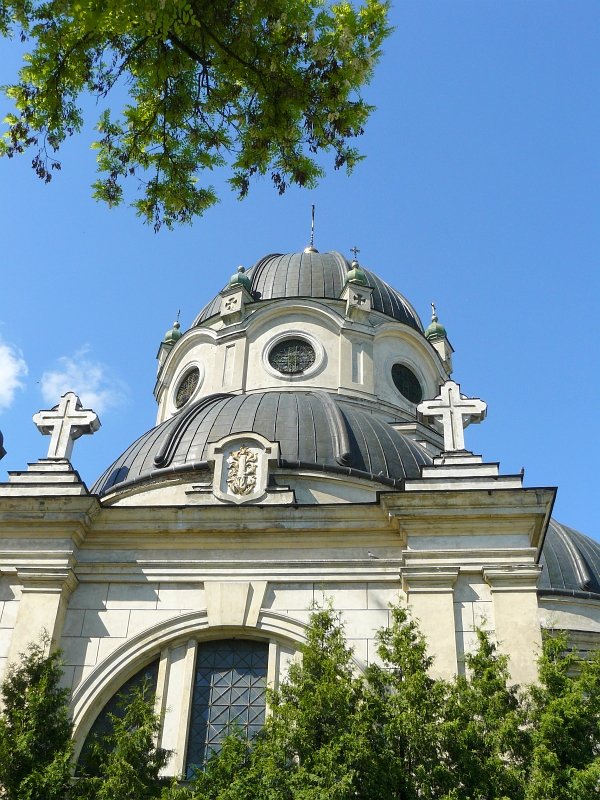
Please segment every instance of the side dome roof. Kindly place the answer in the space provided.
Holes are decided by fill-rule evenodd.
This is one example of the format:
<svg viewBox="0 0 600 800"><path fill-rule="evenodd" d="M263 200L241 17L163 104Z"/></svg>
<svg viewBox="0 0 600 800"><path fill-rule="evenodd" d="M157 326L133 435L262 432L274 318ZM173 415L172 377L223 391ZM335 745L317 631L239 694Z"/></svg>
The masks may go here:
<svg viewBox="0 0 600 800"><path fill-rule="evenodd" d="M538 587L538 593L542 595L556 594L586 598L600 599L600 543L567 526L551 519L541 554L540 563L543 567Z"/></svg>
<svg viewBox="0 0 600 800"><path fill-rule="evenodd" d="M122 487L170 473L205 468L208 446L231 434L255 432L280 445L280 467L310 469L364 478L385 485L399 487L405 478L419 478L421 466L431 464L431 457L418 445L394 429L389 423L389 416L324 391L311 391L268 391L243 395L215 394L202 399L186 410L165 421L139 438L111 465L92 487L91 492L101 495Z"/></svg>
<svg viewBox="0 0 600 800"><path fill-rule="evenodd" d="M307 251L299 253L266 255L245 273L251 284L251 293L256 301L290 298L311 298L338 299L346 282L346 277L351 265L341 253L335 251L323 253ZM415 310L405 297L372 272L363 268L373 292L372 297L374 310L382 313L423 333L423 326ZM219 313L220 295L206 305L194 321L193 328Z"/></svg>

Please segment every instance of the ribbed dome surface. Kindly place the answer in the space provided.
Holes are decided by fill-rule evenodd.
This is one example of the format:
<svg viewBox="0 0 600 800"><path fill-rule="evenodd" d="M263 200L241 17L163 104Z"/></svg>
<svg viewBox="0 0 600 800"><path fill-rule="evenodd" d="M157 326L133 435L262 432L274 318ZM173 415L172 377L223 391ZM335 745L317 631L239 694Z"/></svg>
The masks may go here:
<svg viewBox="0 0 600 800"><path fill-rule="evenodd" d="M251 281L251 292L255 300L267 300L287 298L317 298L338 299L344 287L350 264L338 251L324 253L304 252L284 255L274 254L264 257L245 273ZM422 333L423 327L415 310L401 294L372 272L363 268L373 292L373 309L403 323ZM197 326L219 312L221 297L217 296L205 306L192 325Z"/></svg>
<svg viewBox="0 0 600 800"><path fill-rule="evenodd" d="M567 526L563 525L555 520L551 520L543 547L540 563L543 568L539 583L539 594L559 594L573 596L600 598L600 543Z"/></svg>
<svg viewBox="0 0 600 800"><path fill-rule="evenodd" d="M207 397L146 433L128 448L106 471L92 487L92 492L102 495L125 483L129 484L169 472L205 466L208 445L232 434L254 432L280 444L280 466L291 468L304 468L357 476L387 485L400 486L404 478L419 478L421 465L431 464L431 458L422 448L391 427L386 416L365 405L360 405L323 391L300 391L288 392L269 391L244 395L215 394Z"/></svg>

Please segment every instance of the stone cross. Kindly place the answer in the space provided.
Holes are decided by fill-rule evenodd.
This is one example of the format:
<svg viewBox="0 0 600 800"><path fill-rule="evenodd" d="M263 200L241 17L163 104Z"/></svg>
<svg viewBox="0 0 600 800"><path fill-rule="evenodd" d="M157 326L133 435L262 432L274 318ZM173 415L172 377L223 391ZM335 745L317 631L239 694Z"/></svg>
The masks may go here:
<svg viewBox="0 0 600 800"><path fill-rule="evenodd" d="M58 405L49 410L43 410L33 416L33 421L43 435L51 435L47 458L58 459L70 459L74 440L85 434L92 434L100 428L100 422L96 413L90 409L84 409L78 396L72 392L68 392L62 396Z"/></svg>
<svg viewBox="0 0 600 800"><path fill-rule="evenodd" d="M353 296L353 301L359 305L365 304L367 301L365 297L361 295L355 294Z"/></svg>
<svg viewBox="0 0 600 800"><path fill-rule="evenodd" d="M445 452L460 451L465 450L464 433L464 420L468 417L470 422L481 422L486 416L487 404L478 398L466 398L460 394L460 385L448 379L440 388L440 393L435 399L421 402L417 407L417 411L420 421L428 422L440 417L443 430L444 440L444 448Z"/></svg>

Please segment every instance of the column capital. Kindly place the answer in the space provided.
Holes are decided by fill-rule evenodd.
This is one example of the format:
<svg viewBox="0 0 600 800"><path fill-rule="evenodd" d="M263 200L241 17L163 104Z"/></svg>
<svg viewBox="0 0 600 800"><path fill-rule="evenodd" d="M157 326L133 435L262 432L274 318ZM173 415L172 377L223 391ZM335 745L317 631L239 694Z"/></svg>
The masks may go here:
<svg viewBox="0 0 600 800"><path fill-rule="evenodd" d="M503 567L484 567L483 574L485 580L491 588L491 592L524 592L528 591L535 592L537 589L538 580L541 572L541 565L508 565Z"/></svg>
<svg viewBox="0 0 600 800"><path fill-rule="evenodd" d="M420 593L434 594L435 593L452 593L454 585L459 573L458 567L454 568L444 567L422 567L415 566L411 567L403 567L401 571L402 586L403 590L411 594Z"/></svg>
<svg viewBox="0 0 600 800"><path fill-rule="evenodd" d="M17 569L17 576L22 585L22 592L26 593L65 594L70 595L78 585L78 581L72 569L68 569L60 568L54 569L50 567L43 568L35 567L26 567Z"/></svg>

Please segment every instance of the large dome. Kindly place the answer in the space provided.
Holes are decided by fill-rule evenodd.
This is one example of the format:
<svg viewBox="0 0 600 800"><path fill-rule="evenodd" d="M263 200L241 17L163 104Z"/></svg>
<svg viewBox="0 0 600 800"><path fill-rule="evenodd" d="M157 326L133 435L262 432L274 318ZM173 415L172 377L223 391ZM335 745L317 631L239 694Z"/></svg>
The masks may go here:
<svg viewBox="0 0 600 800"><path fill-rule="evenodd" d="M554 520L551 520L543 547L541 559L542 571L539 583L539 593L545 595L554 594L593 599L600 599L600 542L595 541L579 532Z"/></svg>
<svg viewBox="0 0 600 800"><path fill-rule="evenodd" d="M337 251L322 253L309 250L300 253L286 254L272 254L264 257L245 273L251 282L251 293L256 301L289 298L309 298L338 299L346 282L346 276L352 265ZM423 327L417 313L406 298L371 271L363 269L372 291L373 309L409 326L422 333ZM217 296L205 306L193 323L196 327L219 312L221 297Z"/></svg>
<svg viewBox="0 0 600 800"><path fill-rule="evenodd" d="M177 471L206 468L207 446L231 434L254 432L280 444L280 467L316 470L364 478L387 486L400 487L405 478L419 478L421 465L431 464L431 457L420 447L389 425L390 416L333 394L317 391L267 391L243 395L215 394L204 398L188 409L162 423L139 438L111 465L92 487L92 492L102 495L121 487Z"/></svg>

